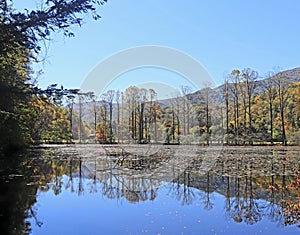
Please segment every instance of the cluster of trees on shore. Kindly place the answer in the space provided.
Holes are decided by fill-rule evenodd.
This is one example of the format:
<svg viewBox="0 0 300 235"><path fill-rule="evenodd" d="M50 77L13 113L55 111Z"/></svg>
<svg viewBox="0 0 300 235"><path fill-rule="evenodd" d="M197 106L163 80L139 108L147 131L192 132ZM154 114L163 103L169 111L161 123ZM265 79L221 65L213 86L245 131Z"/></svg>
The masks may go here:
<svg viewBox="0 0 300 235"><path fill-rule="evenodd" d="M258 80L259 76L257 72L251 69L247 68L240 71L235 69L230 73L225 81L224 89L224 93L226 116L226 128L227 140L236 144L245 144L245 142L251 143L261 141L272 143L279 142L286 146L288 141L295 143L299 143L300 139L300 96L299 69L274 73L270 73L262 80Z"/></svg>
<svg viewBox="0 0 300 235"><path fill-rule="evenodd" d="M300 84L297 77L290 77L291 70L275 73L269 73L265 79L259 80L258 72L249 68L241 70L233 70L226 78L224 85L213 89L208 86L192 94L189 87L183 86L178 96L167 100L158 100L156 92L152 89L148 90L132 86L128 88L123 92L110 90L102 95L100 101L96 100L94 96L89 93L80 95L78 100L80 101L76 108L72 110L77 114L76 125L72 125L78 129L73 129L74 136L81 142L89 138L104 143L125 142L142 143L157 142L171 144L185 143L190 144L214 144L218 143L234 145L270 144L279 143L284 145L291 144L299 144L300 138ZM297 68L292 74L297 74Z"/></svg>
<svg viewBox="0 0 300 235"><path fill-rule="evenodd" d="M81 26L82 22L82 15L88 13L95 19L100 19L96 9L98 5L102 5L107 0L71 0L62 1L52 0L40 0L38 9L32 10L15 11L13 5L14 1L4 0L0 0L0 108L0 151L7 149L13 149L23 146L27 143L31 143L37 139L43 138L44 135L52 135L61 128L65 129L66 126L65 119L66 110L60 108L51 100L50 96L54 97L52 93L46 93L52 89L48 89L44 92L34 86L34 75L31 65L43 59L41 55L42 50L41 45L51 39L52 34L59 32L68 37L75 36L71 29L73 25ZM47 115L50 111L53 117L49 120ZM59 120L60 123L58 128L55 120ZM68 139L68 136L62 136L63 139ZM43 133L47 128L49 133Z"/></svg>
<svg viewBox="0 0 300 235"><path fill-rule="evenodd" d="M101 95L101 99L98 101L89 93L80 95L78 99L79 101L77 107L73 110L78 118L73 121L73 127L79 127L79 131L73 128L74 137L77 137L80 142L86 140L89 135L101 143L138 143L142 144L151 142L158 143L174 144L187 143L195 143L197 137L202 138L205 136L205 140L209 141L209 130L211 119L209 111L208 97L201 97L206 101L201 100L198 104L193 104L189 98L191 89L186 86L182 86L181 93L175 97L167 100L158 100L156 91L152 89L139 88L135 86L130 86L123 92L116 90L109 90L105 93ZM85 105L80 101L85 99ZM82 122L84 115L86 121ZM208 87L205 94L208 95Z"/></svg>

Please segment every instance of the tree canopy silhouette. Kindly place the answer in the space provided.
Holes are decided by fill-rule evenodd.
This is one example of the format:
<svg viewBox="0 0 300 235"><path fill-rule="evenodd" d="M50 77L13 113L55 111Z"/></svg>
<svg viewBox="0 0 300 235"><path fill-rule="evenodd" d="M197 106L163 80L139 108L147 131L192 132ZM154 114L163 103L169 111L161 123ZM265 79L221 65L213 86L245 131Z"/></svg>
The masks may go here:
<svg viewBox="0 0 300 235"><path fill-rule="evenodd" d="M0 151L8 147L8 146L15 147L23 144L31 139L28 121L33 116L37 109L33 110L31 104L32 99L36 100L37 96L39 96L31 83L32 75L31 63L35 61L41 51L41 41L50 40L53 33L62 33L68 37L74 36L74 32L71 29L72 26L81 26L83 22L83 15L88 14L96 20L101 17L97 12L97 6L103 5L108 0L41 0L38 8L31 10L26 9L17 12L14 8L14 1L4 0L0 0L0 90L1 94L0 99Z"/></svg>

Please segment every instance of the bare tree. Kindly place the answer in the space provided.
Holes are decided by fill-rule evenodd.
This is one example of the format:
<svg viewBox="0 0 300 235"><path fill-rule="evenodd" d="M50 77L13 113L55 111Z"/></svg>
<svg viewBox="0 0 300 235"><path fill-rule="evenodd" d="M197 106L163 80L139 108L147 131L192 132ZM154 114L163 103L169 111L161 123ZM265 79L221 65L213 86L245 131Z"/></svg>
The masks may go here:
<svg viewBox="0 0 300 235"><path fill-rule="evenodd" d="M273 125L274 113L273 115L274 109L274 101L276 97L276 90L275 85L276 85L273 78L274 74L273 72L269 72L266 77L267 77L264 81L264 86L266 90L266 94L269 107L269 114L270 132L270 139L272 146L274 141L273 138Z"/></svg>
<svg viewBox="0 0 300 235"><path fill-rule="evenodd" d="M247 109L248 111L247 102L247 89L246 84L243 80L241 83L240 81L240 90L241 104L243 111L243 125L244 126L240 127L240 132L243 142L244 146L245 144L245 140L247 135L246 134L247 130L246 125L247 127Z"/></svg>
<svg viewBox="0 0 300 235"><path fill-rule="evenodd" d="M205 120L206 138L206 143L208 147L210 140L210 128L212 125L210 112L209 108L210 102L210 94L211 90L209 82L208 84L205 84L204 92L205 112Z"/></svg>
<svg viewBox="0 0 300 235"><path fill-rule="evenodd" d="M181 97L177 96L175 98L176 107L176 111L177 125L177 142L179 145L180 141L180 124L181 126L179 115L180 111L180 107L181 101L180 103L180 98Z"/></svg>
<svg viewBox="0 0 300 235"><path fill-rule="evenodd" d="M106 93L101 96L101 101L100 112L101 122L99 126L99 134L100 142L104 142L103 143L107 142L108 133L107 126L107 95Z"/></svg>
<svg viewBox="0 0 300 235"><path fill-rule="evenodd" d="M181 90L183 98L183 106L182 104L183 112L182 111L183 119L183 129L184 135L188 135L190 132L190 115L191 105L188 99L188 94L191 93L191 88L188 86L181 86Z"/></svg>
<svg viewBox="0 0 300 235"><path fill-rule="evenodd" d="M125 118L125 107L126 105L125 100L125 96L124 92L121 92L121 99L120 116L120 138L122 142L124 141L124 137L126 129L126 122L127 120Z"/></svg>
<svg viewBox="0 0 300 235"><path fill-rule="evenodd" d="M98 109L97 102L95 95L92 93L90 98L92 99L93 108L94 124L94 136L95 140L94 138L95 144L97 140L96 136L97 124L97 113Z"/></svg>
<svg viewBox="0 0 300 235"><path fill-rule="evenodd" d="M119 90L117 90L116 93L115 102L116 100L117 108L117 126L116 130L117 136L117 140L119 143L120 135L120 96L121 94Z"/></svg>
<svg viewBox="0 0 300 235"><path fill-rule="evenodd" d="M136 86L132 86L128 88L127 88L125 92L126 102L127 100L128 112L128 124L129 132L131 135L132 140L134 140L134 142L137 138L137 118L138 102L139 94L138 89Z"/></svg>
<svg viewBox="0 0 300 235"><path fill-rule="evenodd" d="M281 123L282 131L282 143L283 145L287 145L286 133L285 128L285 110L287 105L288 93L288 89L291 84L291 82L292 81L288 80L287 75L283 72L279 72L281 73L277 73L274 77L274 81L276 85L277 90L277 94L279 101L279 107Z"/></svg>
<svg viewBox="0 0 300 235"><path fill-rule="evenodd" d="M249 68L245 68L242 72L242 77L245 89L246 89L246 97L247 101L248 115L249 120L248 122L249 124L248 129L249 127L249 131L248 133L251 139L252 133L252 111L251 111L254 95L256 87L256 84L258 76L258 72ZM248 140L250 141L248 142L252 144L252 140Z"/></svg>
<svg viewBox="0 0 300 235"><path fill-rule="evenodd" d="M80 94L78 94L78 98L79 112L79 133L78 135L79 141L80 144L82 140L82 95Z"/></svg>
<svg viewBox="0 0 300 235"><path fill-rule="evenodd" d="M80 90L75 89L71 90L70 89L66 95L67 97L67 102L69 109L69 119L70 127L71 139L73 139L73 114L74 104L75 96L78 92Z"/></svg>
<svg viewBox="0 0 300 235"><path fill-rule="evenodd" d="M228 145L228 141L229 127L229 111L230 113L229 108L229 86L228 79L225 79L225 88L224 86L225 90L224 95L225 100L226 112L226 131L227 139L226 141Z"/></svg>
<svg viewBox="0 0 300 235"><path fill-rule="evenodd" d="M256 87L256 83L258 78L258 72L250 69L246 69L244 72L245 77L244 78L246 83L248 100L248 107L249 123L250 135L252 131L252 110L251 110Z"/></svg>
<svg viewBox="0 0 300 235"><path fill-rule="evenodd" d="M157 142L157 131L156 114L156 104L155 99L157 95L157 94L154 89L149 89L150 100L149 109L149 129L152 129L152 122L154 125L154 141ZM149 132L147 139L148 138L149 143L151 140L151 136Z"/></svg>
<svg viewBox="0 0 300 235"><path fill-rule="evenodd" d="M240 87L240 79L241 81L240 71L238 70L233 70L229 75L229 79L231 80L232 84L230 87L233 97L234 114L234 118L235 144L239 143L238 142L239 134L239 105Z"/></svg>
<svg viewBox="0 0 300 235"><path fill-rule="evenodd" d="M107 99L109 106L109 142L112 143L113 141L113 131L112 127L113 111L113 103L116 93L114 90L108 90L107 93Z"/></svg>
<svg viewBox="0 0 300 235"><path fill-rule="evenodd" d="M85 103L87 98L89 98L91 93L89 92L87 93L77 93L78 98L79 114L79 120L78 133L79 131L78 137L79 139L79 143L82 143L83 138L85 138L84 133L85 135L84 127L83 116L83 112L84 106L83 108L83 103Z"/></svg>
<svg viewBox="0 0 300 235"><path fill-rule="evenodd" d="M140 105L139 114L139 143L141 143L144 139L144 117L145 107L148 97L147 99L148 91L145 89L143 88L139 90L139 107Z"/></svg>

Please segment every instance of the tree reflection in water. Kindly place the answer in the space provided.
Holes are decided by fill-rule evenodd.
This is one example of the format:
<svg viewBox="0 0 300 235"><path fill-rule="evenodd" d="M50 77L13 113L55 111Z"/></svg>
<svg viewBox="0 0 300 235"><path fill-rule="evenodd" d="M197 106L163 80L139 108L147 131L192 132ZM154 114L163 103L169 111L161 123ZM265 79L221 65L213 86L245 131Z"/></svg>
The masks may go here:
<svg viewBox="0 0 300 235"><path fill-rule="evenodd" d="M68 162L73 158L72 154L66 153L58 159L53 151L34 149L23 153L11 154L0 156L1 169L0 172L0 184L1 190L0 205L0 228L1 234L15 234L19 235L24 234L29 234L31 231L31 226L27 219L32 218L36 225L40 227L43 223L38 217L38 213L36 205L35 205L38 192L45 192L51 190L57 195L61 193L64 183L62 180L62 175L67 174L68 170L76 167L77 163L76 161L71 162L69 167ZM69 184L65 184L65 189L69 188Z"/></svg>
<svg viewBox="0 0 300 235"><path fill-rule="evenodd" d="M292 193L288 186L295 176L294 168L299 166L297 151L291 151L292 156L286 157L287 152L283 149L274 151L270 149L263 150L263 153L247 149L233 152L229 149L224 151L222 156L218 160L215 167L204 175L199 174L199 159L194 161L191 165L180 174L173 172L174 178L168 186L170 195L177 199L181 205L190 205L197 201L201 201L204 205L204 209L209 210L213 209L214 204L211 198L212 193L215 192L222 194L226 198L225 203L225 213L237 223L245 222L247 224L252 225L262 220L262 217L267 217L284 225L299 223L299 215L291 215L290 209L296 206L290 202L297 202L297 198L299 194L298 187ZM131 203L148 200L154 200L157 194L157 189L166 182L161 181L159 172L154 175L148 174L149 162L141 157L133 159L122 160L122 164L114 164L116 160L106 163L106 167L96 171L97 177L103 184L103 194L109 198L116 199L123 197ZM151 162L151 169L155 169L159 156L151 156L157 159ZM98 163L100 167L105 165L99 158ZM165 158L160 158L160 161L168 161L169 157ZM294 221L287 220L287 216ZM176 167L171 168L176 172ZM195 189L198 189L197 194Z"/></svg>
<svg viewBox="0 0 300 235"><path fill-rule="evenodd" d="M35 207L37 193L52 190L56 196L66 189L83 197L85 193L98 193L111 200L119 200L124 199L131 203L141 202L149 200L154 201L159 195L159 191L161 187L167 188L168 196L174 198L183 206L188 206L193 204L202 205L204 210L214 210L214 194L217 193L224 196L224 213L229 219L238 223L245 223L251 225L259 222L265 217L282 225L299 225L300 211L299 190L300 186L299 161L298 150L293 150L286 151L279 148L275 150L264 148L254 151L252 149L226 148L215 164L214 168L205 174L198 171L202 160L201 156L195 156L187 168L181 171L178 166L179 163L170 161L174 155L173 151L163 151L151 156L135 155L131 156L99 154L77 155L75 149L63 148L56 150L35 150L28 153L25 158L12 158L10 164L1 170L1 187L6 193L1 196L2 231L7 234L30 234L30 225L27 218L32 217L38 226L43 224L38 218L38 212ZM164 168L159 167L164 163L174 164L167 169L172 169L172 179L166 181Z"/></svg>

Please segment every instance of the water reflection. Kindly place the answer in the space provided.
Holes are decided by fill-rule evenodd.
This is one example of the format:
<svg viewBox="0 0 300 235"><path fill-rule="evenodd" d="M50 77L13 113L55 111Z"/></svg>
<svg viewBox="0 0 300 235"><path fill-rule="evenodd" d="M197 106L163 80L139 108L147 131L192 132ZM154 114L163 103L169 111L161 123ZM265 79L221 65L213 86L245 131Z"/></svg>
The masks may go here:
<svg viewBox="0 0 300 235"><path fill-rule="evenodd" d="M67 153L63 157L58 158L53 151L39 150L35 150L20 154L13 154L4 156L0 156L0 163L1 167L0 172L0 186L1 190L0 203L0 218L1 234L29 234L31 231L31 225L26 219L31 218L37 226L42 226L43 223L39 220L37 210L35 206L38 191L45 192L51 189L57 195L61 192L63 183L61 180L61 176L74 168L78 169L78 161L68 160L74 158Z"/></svg>
<svg viewBox="0 0 300 235"><path fill-rule="evenodd" d="M195 205L205 211L213 211L221 199L224 209L218 212L224 214L227 219L236 223L251 225L262 223L264 218L282 226L293 225L299 225L300 215L299 196L300 176L298 170L300 166L298 149L279 149L263 148L254 150L250 148L228 148L224 150L212 169L205 174L199 170L204 157L200 153L190 158L188 166L181 163L182 158L176 158L173 147L166 147L153 154L135 154L117 150L110 151L108 147L103 149L87 147L75 148L67 147L63 148L42 150L38 149L30 151L25 158L12 158L10 164L4 167L1 172L1 187L5 193L1 195L1 201L2 231L8 231L3 234L29 234L32 226L41 226L48 221L39 220L39 212L36 206L36 197L42 193L51 191L57 196L66 190L81 197L90 194L98 194L108 199L117 201L124 200L130 204L143 203L149 201L159 201L162 192L183 206ZM214 195L221 195L217 200ZM276 229L280 229L275 226L270 230ZM9 161L2 159L2 163Z"/></svg>

